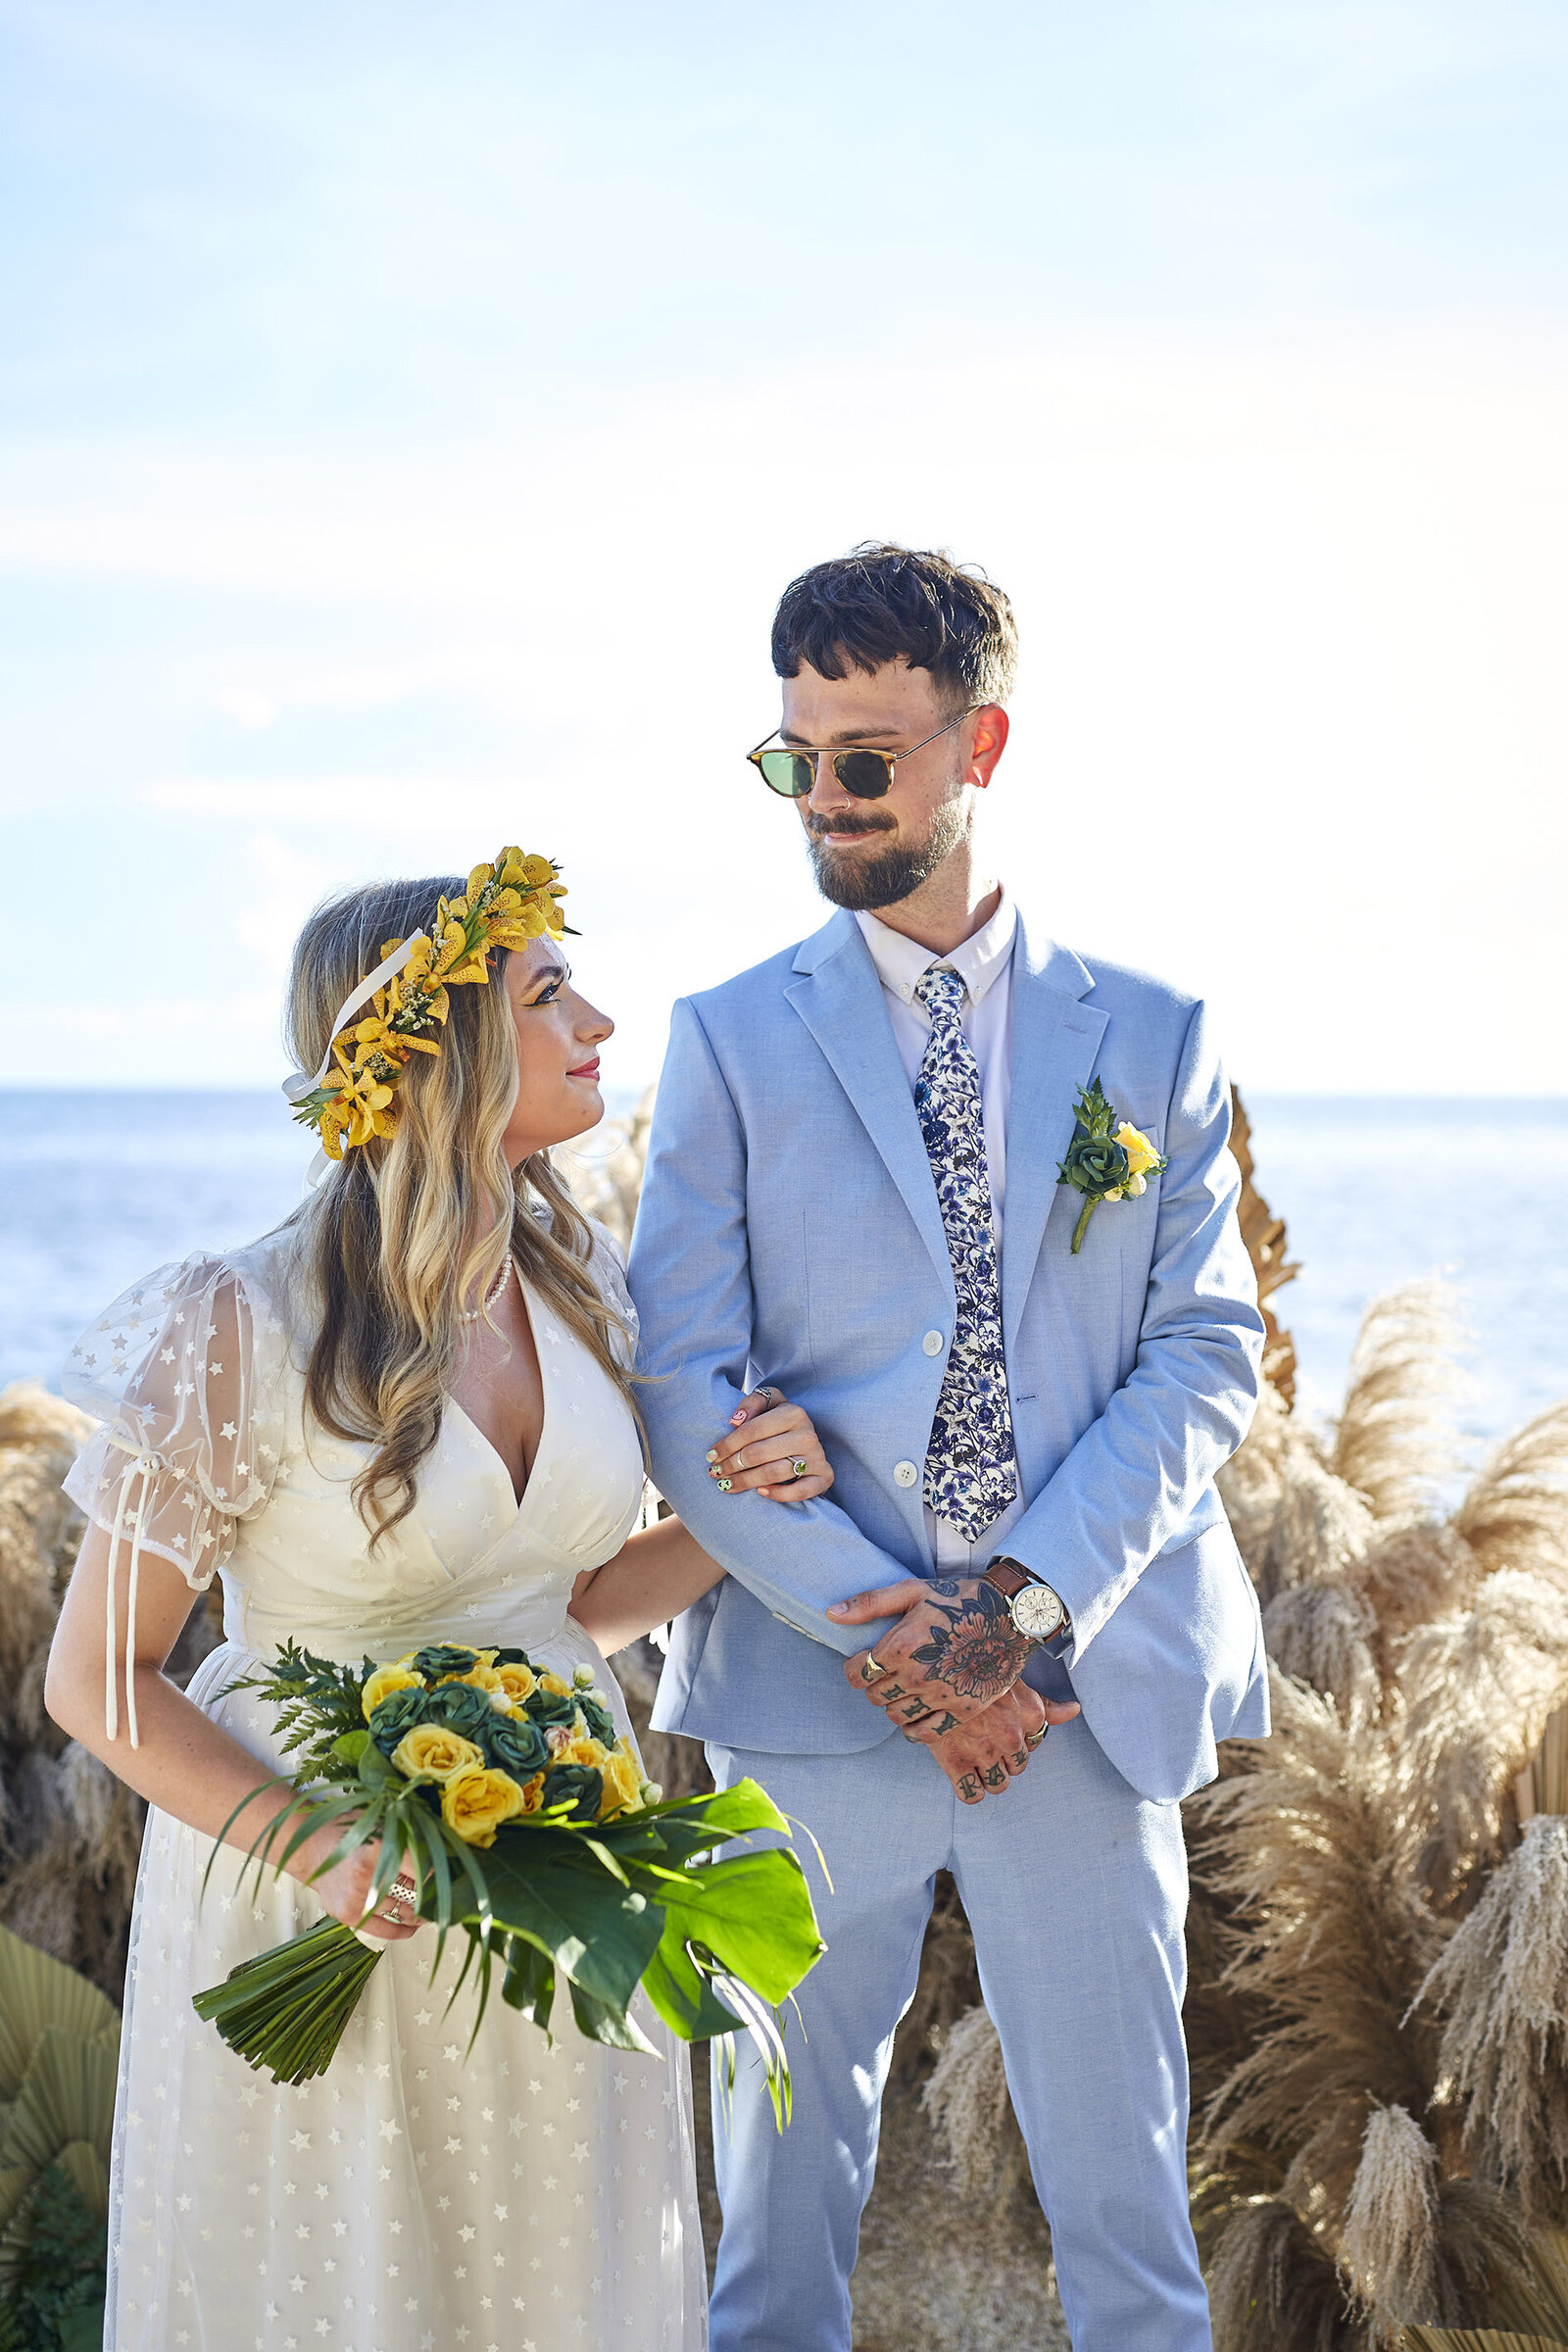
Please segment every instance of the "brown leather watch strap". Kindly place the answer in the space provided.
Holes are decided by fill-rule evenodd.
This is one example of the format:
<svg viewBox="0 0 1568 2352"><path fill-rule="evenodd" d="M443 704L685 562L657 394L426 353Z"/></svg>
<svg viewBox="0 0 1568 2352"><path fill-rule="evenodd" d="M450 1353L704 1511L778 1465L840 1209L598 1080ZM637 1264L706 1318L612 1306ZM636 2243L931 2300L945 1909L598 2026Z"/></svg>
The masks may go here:
<svg viewBox="0 0 1568 2352"><path fill-rule="evenodd" d="M992 1561L982 1573L982 1581L988 1582L1009 1601L1030 1583L1037 1581L1015 1561L1004 1557Z"/></svg>

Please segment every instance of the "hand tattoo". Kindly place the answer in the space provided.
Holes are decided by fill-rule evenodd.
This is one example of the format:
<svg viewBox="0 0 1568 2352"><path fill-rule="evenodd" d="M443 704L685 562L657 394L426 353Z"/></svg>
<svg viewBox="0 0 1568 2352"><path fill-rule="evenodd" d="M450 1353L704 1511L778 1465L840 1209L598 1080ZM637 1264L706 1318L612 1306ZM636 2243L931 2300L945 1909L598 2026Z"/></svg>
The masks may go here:
<svg viewBox="0 0 1568 2352"><path fill-rule="evenodd" d="M982 1582L972 1595L961 1599L956 1583L936 1584L933 1593L955 1601L954 1607L932 1602L937 1616L947 1622L933 1626L927 1640L911 1652L912 1660L928 1667L930 1680L947 1683L957 1695L984 1703L1001 1696L1015 1683L1028 1659L1031 1644L1013 1626L1007 1602L995 1588Z"/></svg>
<svg viewBox="0 0 1568 2352"><path fill-rule="evenodd" d="M972 1772L961 1775L956 1785L957 1793L965 1802L972 1802L983 1793L977 1777Z"/></svg>
<svg viewBox="0 0 1568 2352"><path fill-rule="evenodd" d="M985 1783L988 1788L996 1788L1004 1785L1008 1777L1004 1764L999 1761L987 1768L984 1774Z"/></svg>

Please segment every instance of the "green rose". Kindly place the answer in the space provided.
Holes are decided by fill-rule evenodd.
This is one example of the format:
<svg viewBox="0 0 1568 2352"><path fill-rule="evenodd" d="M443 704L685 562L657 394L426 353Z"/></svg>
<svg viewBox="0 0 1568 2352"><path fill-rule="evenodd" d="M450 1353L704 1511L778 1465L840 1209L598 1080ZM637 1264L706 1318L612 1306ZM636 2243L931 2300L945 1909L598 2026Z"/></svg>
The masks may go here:
<svg viewBox="0 0 1568 2352"><path fill-rule="evenodd" d="M489 1722L495 1713L485 1692L469 1685L446 1683L433 1690L404 1690L392 1694L374 1709L370 1721L371 1736L377 1747L389 1757L406 1732L417 1724L438 1724L482 1746Z"/></svg>
<svg viewBox="0 0 1568 2352"><path fill-rule="evenodd" d="M597 1767L577 1764L563 1764L552 1767L545 1777L541 1793L541 1807L545 1810L572 1799L571 1820L597 1821L602 1800L604 1782L603 1775Z"/></svg>
<svg viewBox="0 0 1568 2352"><path fill-rule="evenodd" d="M549 1763L549 1748L543 1732L535 1722L511 1717L490 1708L490 1719L480 1738L489 1763L522 1783Z"/></svg>
<svg viewBox="0 0 1568 2352"><path fill-rule="evenodd" d="M602 1700L587 1690L578 1692L578 1702L591 1734L608 1747L613 1748L616 1742L617 1735L612 1714Z"/></svg>
<svg viewBox="0 0 1568 2352"><path fill-rule="evenodd" d="M1112 1137L1093 1135L1079 1128L1059 1168L1060 1178L1088 1197L1101 1198L1125 1186L1131 1175L1129 1157L1123 1146Z"/></svg>
<svg viewBox="0 0 1568 2352"><path fill-rule="evenodd" d="M369 1719L370 1736L376 1747L388 1758L409 1731L431 1719L430 1709L432 1694L421 1687L400 1689L386 1696L372 1709Z"/></svg>
<svg viewBox="0 0 1568 2352"><path fill-rule="evenodd" d="M573 1690L564 1693L548 1691L537 1686L524 1702L525 1711L531 1720L542 1728L569 1727L573 1724L580 1702L580 1695Z"/></svg>
<svg viewBox="0 0 1568 2352"><path fill-rule="evenodd" d="M478 1651L466 1645L441 1643L425 1646L415 1652L408 1662L412 1669L433 1681L449 1675L464 1675L478 1662Z"/></svg>

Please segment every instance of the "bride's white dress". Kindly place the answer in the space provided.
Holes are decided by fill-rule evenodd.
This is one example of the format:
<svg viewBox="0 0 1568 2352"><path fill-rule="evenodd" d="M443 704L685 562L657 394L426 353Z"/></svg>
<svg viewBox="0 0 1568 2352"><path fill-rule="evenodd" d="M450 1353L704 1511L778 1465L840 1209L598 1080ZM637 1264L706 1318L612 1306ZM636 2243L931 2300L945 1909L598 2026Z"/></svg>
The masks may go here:
<svg viewBox="0 0 1568 2352"><path fill-rule="evenodd" d="M707 2342L705 2272L696 2204L687 2055L641 2001L638 2015L658 2056L613 2052L578 2036L563 1992L555 2044L493 1997L470 2056L471 1989L447 2013L459 1938L431 1986L432 1931L388 1947L324 2078L283 2089L231 2054L191 2009L192 1994L322 1916L318 1902L291 1880L238 1883L241 1856L223 1848L202 1894L212 1842L156 1808L149 1816L132 1923L111 2185L107 2352L695 2352ZM195 1588L222 1575L224 1641L194 1677L188 1695L260 1760L279 1764L270 1706L226 1688L288 1638L343 1661L389 1660L427 1641L505 1642L564 1674L585 1660L629 1729L613 1677L565 1609L574 1577L613 1555L638 1520L644 1481L635 1429L622 1396L535 1293L526 1292L546 1396L541 1443L520 1507L502 1460L451 1401L410 1517L373 1552L349 1492L368 1448L307 1432L286 1235L244 1251L162 1269L117 1301L73 1350L66 1391L104 1422L66 1483L98 1524L177 1564ZM602 1249L596 1271L624 1302L618 1267Z"/></svg>

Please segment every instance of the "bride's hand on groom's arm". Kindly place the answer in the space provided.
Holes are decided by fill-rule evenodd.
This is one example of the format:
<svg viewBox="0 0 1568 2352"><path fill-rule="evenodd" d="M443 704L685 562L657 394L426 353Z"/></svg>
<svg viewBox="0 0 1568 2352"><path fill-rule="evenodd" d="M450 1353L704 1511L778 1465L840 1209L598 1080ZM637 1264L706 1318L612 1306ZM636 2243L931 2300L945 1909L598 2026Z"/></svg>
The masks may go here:
<svg viewBox="0 0 1568 2352"><path fill-rule="evenodd" d="M766 1499L800 1503L828 1492L835 1477L811 1420L803 1408L786 1400L776 1389L766 1386L744 1396L726 1432L716 1440L708 1456L710 1478L725 1494L754 1491Z"/></svg>
<svg viewBox="0 0 1568 2352"><path fill-rule="evenodd" d="M956 1732L1013 1690L1035 1646L1014 1628L1005 1598L980 1577L929 1581L912 1578L828 1605L828 1615L843 1626L897 1616L900 1621L869 1649L858 1651L844 1661L845 1678L874 1705L885 1708L906 1736L928 1745ZM1079 1711L1075 1703L1046 1705L1047 1722L1066 1721Z"/></svg>

